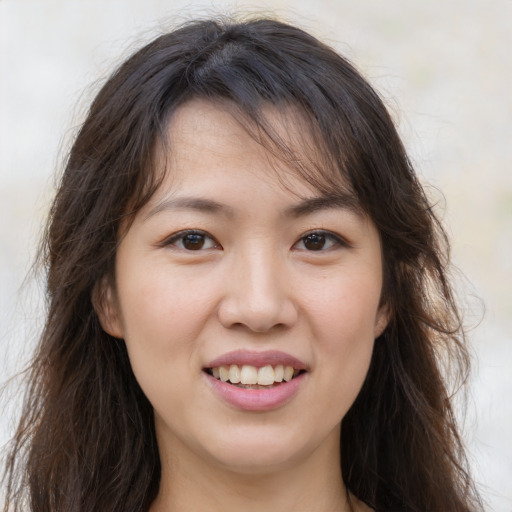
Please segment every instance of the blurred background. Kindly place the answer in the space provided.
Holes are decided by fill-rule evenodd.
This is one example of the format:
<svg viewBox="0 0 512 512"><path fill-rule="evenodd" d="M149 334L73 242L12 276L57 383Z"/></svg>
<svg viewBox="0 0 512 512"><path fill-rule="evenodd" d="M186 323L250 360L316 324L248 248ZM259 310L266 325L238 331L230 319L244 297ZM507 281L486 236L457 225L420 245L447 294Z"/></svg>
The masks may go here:
<svg viewBox="0 0 512 512"><path fill-rule="evenodd" d="M416 168L437 203L452 238L454 263L461 296L465 304L475 364L464 428L475 475L491 512L512 512L512 263L512 0L279 0L244 3L229 1L188 2L177 0L0 0L0 383L20 369L29 356L44 318L43 286L29 274L55 184L55 176L90 100L114 66L134 49L167 28L196 15L244 13L276 13L310 31L349 57L384 97L398 125ZM0 444L5 443L11 434L20 402L12 389L0 399Z"/></svg>

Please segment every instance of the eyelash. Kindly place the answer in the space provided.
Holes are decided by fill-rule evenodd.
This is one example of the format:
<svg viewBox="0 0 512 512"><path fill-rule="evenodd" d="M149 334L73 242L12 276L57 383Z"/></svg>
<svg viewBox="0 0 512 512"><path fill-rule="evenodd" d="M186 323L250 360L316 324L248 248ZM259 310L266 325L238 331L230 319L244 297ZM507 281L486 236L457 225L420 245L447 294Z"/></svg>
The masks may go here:
<svg viewBox="0 0 512 512"><path fill-rule="evenodd" d="M299 240L295 243L293 247L296 247L301 241L304 245L304 241L309 237L314 235L322 237L326 241L330 241L331 245L327 248L322 247L318 250L304 248L299 250L311 252L324 252L335 247L349 247L349 243L340 236L333 233L329 231L316 229L308 232L302 235Z"/></svg>
<svg viewBox="0 0 512 512"><path fill-rule="evenodd" d="M223 248L212 236L201 230L192 229L178 232L172 235L163 242L161 246L173 246L181 250L188 252L192 252L205 250ZM335 247L350 247L349 243L341 237L329 231L316 229L318 230L312 230L304 234L293 244L292 248L297 248L298 244L302 243L305 247L297 249L309 252L324 252ZM326 248L323 246L318 249L309 249L304 245L307 237L319 236L321 240L331 244ZM203 243L198 248L194 249L187 248L183 246L183 242L186 236L193 236L204 237L199 241ZM212 241L209 247L203 248L206 240ZM181 242L181 247L177 244ZM314 242L314 240L309 240Z"/></svg>
<svg viewBox="0 0 512 512"><path fill-rule="evenodd" d="M182 244L186 236L199 236L204 237L203 241L207 239L211 240L213 242L212 247L208 247L205 249L221 248L220 244L211 236L207 233L203 231L194 229L192 230L186 230L178 232L172 235L168 238L161 244L164 246L174 246L179 249L189 252L204 250L202 245L197 249L188 249L185 247L179 247L177 243L181 240Z"/></svg>

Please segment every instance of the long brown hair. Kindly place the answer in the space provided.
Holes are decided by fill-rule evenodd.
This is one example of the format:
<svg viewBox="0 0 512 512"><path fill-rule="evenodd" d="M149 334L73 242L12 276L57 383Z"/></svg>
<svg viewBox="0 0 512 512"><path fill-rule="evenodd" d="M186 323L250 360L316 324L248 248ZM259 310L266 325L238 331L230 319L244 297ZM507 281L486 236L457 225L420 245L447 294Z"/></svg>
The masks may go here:
<svg viewBox="0 0 512 512"><path fill-rule="evenodd" d="M4 510L137 512L148 509L159 489L160 467L151 406L133 376L123 340L112 338L102 330L92 303L100 281L113 273L120 222L137 212L150 198L160 179L154 172L155 144L164 142L167 122L177 106L194 97L228 103L251 132L325 194L339 194L339 176L351 187L360 204L378 228L382 240L384 267L383 299L390 312L390 324L377 341L367 378L357 399L342 422L341 471L348 490L377 511L437 511L466 512L480 510L480 501L468 472L443 370L447 365L458 382L465 382L470 365L460 318L448 278L448 240L419 182L382 100L347 60L302 30L274 20L260 19L244 22L210 20L192 22L154 40L121 65L98 93L74 142L50 215L41 255L47 270L47 321L29 374L29 385L21 418L7 462L5 477L7 500ZM290 106L298 110L325 157L322 162L300 162L264 119L264 106Z"/></svg>

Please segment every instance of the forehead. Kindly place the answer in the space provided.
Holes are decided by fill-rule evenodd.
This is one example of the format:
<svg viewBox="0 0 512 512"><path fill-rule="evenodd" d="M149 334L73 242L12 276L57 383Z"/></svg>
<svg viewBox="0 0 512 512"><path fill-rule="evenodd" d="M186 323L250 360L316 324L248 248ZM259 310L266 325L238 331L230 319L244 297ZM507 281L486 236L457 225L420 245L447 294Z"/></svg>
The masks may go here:
<svg viewBox="0 0 512 512"><path fill-rule="evenodd" d="M148 220L161 213L198 212L235 219L243 219L261 224L287 219L302 218L323 211L343 210L355 214L361 220L368 220L355 197L343 183L328 193L321 192L301 174L299 165L307 161L310 168L323 160L318 151L298 128L299 123L290 123L290 116L281 116L279 111L270 111L266 113L271 133L251 131L230 111L212 103L197 100L184 105L175 112L168 125L167 138L159 149L160 167L163 173L160 185L150 200L143 208L139 220ZM270 142L278 142L273 145L263 137L272 135ZM284 156L276 151L276 147L284 149Z"/></svg>
<svg viewBox="0 0 512 512"><path fill-rule="evenodd" d="M278 107L265 104L258 113L251 117L228 101L208 101L201 99L193 99L178 107L170 118L167 129L167 136L157 147L157 168L165 174L167 183L172 183L177 187L181 181L201 180L202 175L210 179L217 173L224 171L227 161L235 174L238 170L253 173L273 186L278 185L300 196L319 195L353 194L345 178L330 160L319 133L305 114L295 107L290 106Z"/></svg>
<svg viewBox="0 0 512 512"><path fill-rule="evenodd" d="M180 166L191 162L200 163L208 158L204 165L209 167L209 172L215 172L215 165L222 165L226 159L232 160L243 168L262 167L261 162L271 160L271 155L240 123L232 114L226 104L213 103L202 100L191 100L176 110L170 120L167 133L167 149L165 153L169 161L171 172L181 171Z"/></svg>

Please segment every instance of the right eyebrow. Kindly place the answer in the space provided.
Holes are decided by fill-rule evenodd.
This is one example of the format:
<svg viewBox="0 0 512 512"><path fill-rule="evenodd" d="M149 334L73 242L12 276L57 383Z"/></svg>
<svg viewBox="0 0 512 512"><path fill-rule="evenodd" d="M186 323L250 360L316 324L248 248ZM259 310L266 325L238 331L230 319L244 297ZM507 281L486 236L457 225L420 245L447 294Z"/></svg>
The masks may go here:
<svg viewBox="0 0 512 512"><path fill-rule="evenodd" d="M221 214L228 216L233 216L233 209L226 205L221 204L213 200L196 197L178 197L176 198L172 198L164 199L152 208L147 214L143 220L147 220L160 212L172 210L193 210L203 212Z"/></svg>

